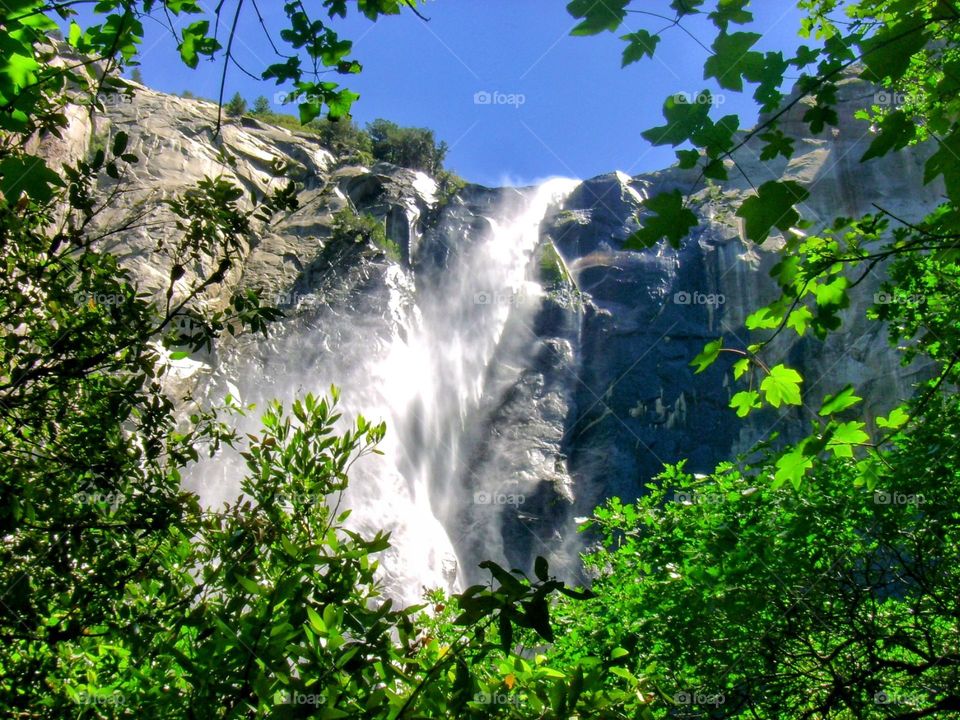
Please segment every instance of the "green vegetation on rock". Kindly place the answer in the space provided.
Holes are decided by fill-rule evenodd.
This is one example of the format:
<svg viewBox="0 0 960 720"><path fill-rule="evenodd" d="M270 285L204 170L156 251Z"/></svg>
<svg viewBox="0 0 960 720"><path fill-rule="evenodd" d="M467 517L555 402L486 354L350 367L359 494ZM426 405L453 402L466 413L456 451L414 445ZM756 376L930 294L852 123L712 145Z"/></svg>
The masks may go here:
<svg viewBox="0 0 960 720"><path fill-rule="evenodd" d="M332 229L331 244L335 246L344 245L371 245L382 251L392 260L398 261L402 259L401 248L387 236L383 221L369 214L357 214L350 207L345 207L334 215Z"/></svg>
<svg viewBox="0 0 960 720"><path fill-rule="evenodd" d="M539 273L540 281L549 286L555 286L565 284L575 288L573 280L563 259L552 242L547 242L542 244L539 250Z"/></svg>

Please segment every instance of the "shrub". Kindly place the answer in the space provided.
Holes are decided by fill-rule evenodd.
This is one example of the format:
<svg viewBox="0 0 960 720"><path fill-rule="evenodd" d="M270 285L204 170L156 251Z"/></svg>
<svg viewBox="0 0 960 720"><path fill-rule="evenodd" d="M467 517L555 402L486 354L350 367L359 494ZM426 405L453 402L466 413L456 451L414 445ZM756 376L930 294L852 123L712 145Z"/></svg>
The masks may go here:
<svg viewBox="0 0 960 720"><path fill-rule="evenodd" d="M343 164L370 165L373 161L373 143L370 135L356 125L351 118L347 117L335 121L326 119L313 121L309 127L318 134L322 142L338 159Z"/></svg>
<svg viewBox="0 0 960 720"><path fill-rule="evenodd" d="M383 223L370 214L356 214L350 207L346 207L335 214L334 218L332 239L335 245L345 244L349 245L370 244L380 249L390 258L394 260L400 260L402 256L400 247L388 237Z"/></svg>
<svg viewBox="0 0 960 720"><path fill-rule="evenodd" d="M437 143L433 131L425 128L403 127L386 120L378 119L368 124L367 131L371 139L373 157L378 160L436 175L443 170L443 164L448 148L445 142Z"/></svg>

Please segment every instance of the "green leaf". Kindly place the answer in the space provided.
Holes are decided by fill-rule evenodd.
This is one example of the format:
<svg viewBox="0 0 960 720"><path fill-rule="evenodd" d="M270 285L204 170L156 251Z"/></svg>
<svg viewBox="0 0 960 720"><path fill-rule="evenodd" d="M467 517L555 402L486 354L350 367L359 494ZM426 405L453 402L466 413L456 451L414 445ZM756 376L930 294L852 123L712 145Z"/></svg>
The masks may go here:
<svg viewBox="0 0 960 720"><path fill-rule="evenodd" d="M780 287L786 289L793 287L800 276L801 264L800 256L795 255L785 255L770 270L771 277L775 278Z"/></svg>
<svg viewBox="0 0 960 720"><path fill-rule="evenodd" d="M772 160L781 155L787 159L792 158L794 151L794 140L778 129L773 131L762 134L758 137L766 143L760 154L760 159L764 161Z"/></svg>
<svg viewBox="0 0 960 720"><path fill-rule="evenodd" d="M829 395L824 398L822 406L819 412L819 416L828 416L842 411L862 401L863 399L853 394L854 390L853 385L847 385L843 390L833 395Z"/></svg>
<svg viewBox="0 0 960 720"><path fill-rule="evenodd" d="M743 77L753 82L759 81L764 65L764 58L761 53L750 50L762 36L758 33L739 32L731 34L721 33L715 40L712 47L714 52L704 64L704 79L715 78L721 87L737 91L743 91Z"/></svg>
<svg viewBox="0 0 960 720"><path fill-rule="evenodd" d="M576 36L593 35L606 30L615 31L626 17L626 7L631 0L573 0L567 6L567 10L574 18L583 18L583 21L573 28L570 34Z"/></svg>
<svg viewBox="0 0 960 720"><path fill-rule="evenodd" d="M721 31L726 31L729 23L742 24L747 24L753 20L753 14L745 8L749 5L749 0L719 0L716 10L708 16Z"/></svg>
<svg viewBox="0 0 960 720"><path fill-rule="evenodd" d="M904 15L905 19L895 24L880 24L876 33L860 43L862 61L866 67L863 77L874 82L881 82L888 78L895 81L901 78L909 66L911 57L927 44L929 37L925 30L926 22L921 12L914 16Z"/></svg>
<svg viewBox="0 0 960 720"><path fill-rule="evenodd" d="M185 359L189 357L189 353L185 351L178 351L176 352L170 353L169 358L172 360L180 360Z"/></svg>
<svg viewBox="0 0 960 720"><path fill-rule="evenodd" d="M744 375L750 368L751 362L750 358L744 357L733 364L733 370L734 378L738 379Z"/></svg>
<svg viewBox="0 0 960 720"><path fill-rule="evenodd" d="M6 57L3 66L3 71L10 79L16 87L22 88L30 84L35 81L36 77L35 73L40 69L39 63L31 56L24 55L19 53L12 53Z"/></svg>
<svg viewBox="0 0 960 720"><path fill-rule="evenodd" d="M751 410L761 407L759 392L753 391L743 391L735 394L730 401L729 406L737 410L737 415L742 418L747 416Z"/></svg>
<svg viewBox="0 0 960 720"><path fill-rule="evenodd" d="M770 181L760 186L758 194L745 200L737 212L737 216L744 218L747 237L757 243L762 243L774 227L786 232L798 222L801 216L793 207L808 198L809 193L795 181Z"/></svg>
<svg viewBox="0 0 960 720"><path fill-rule="evenodd" d="M640 60L645 56L652 58L661 39L659 35L652 34L643 29L639 31L621 36L621 39L629 42L623 52L622 63L622 67L625 67Z"/></svg>
<svg viewBox="0 0 960 720"><path fill-rule="evenodd" d="M668 98L664 104L663 111L664 116L667 121L665 125L652 128L641 133L642 137L655 145L663 145L668 144L675 147L689 140L695 134L711 124L708 118L712 97L706 89L693 99L683 94L677 94Z"/></svg>
<svg viewBox="0 0 960 720"><path fill-rule="evenodd" d="M309 123L321 115L322 111L322 102L313 100L298 104L299 118L302 125Z"/></svg>
<svg viewBox="0 0 960 720"><path fill-rule="evenodd" d="M194 69L198 66L199 60L199 54L205 46L205 39L209 29L209 21L198 21L183 29L182 34L182 38L179 48L180 54L183 61L188 67Z"/></svg>
<svg viewBox="0 0 960 720"><path fill-rule="evenodd" d="M790 313L786 325L797 333L798 336L803 337L813 318L813 315L809 308L804 305L802 305Z"/></svg>
<svg viewBox="0 0 960 720"><path fill-rule="evenodd" d="M796 371L781 364L772 368L769 374L761 383L760 389L764 393L766 401L774 407L779 408L781 404L800 405L801 401L800 385L803 381L801 375Z"/></svg>
<svg viewBox="0 0 960 720"><path fill-rule="evenodd" d="M913 118L902 111L898 110L887 115L881 120L878 133L868 149L861 158L861 162L865 162L871 159L882 157L890 152L902 149L916 138L917 130L917 125Z"/></svg>
<svg viewBox="0 0 960 720"><path fill-rule="evenodd" d="M746 327L750 330L767 329L773 329L779 327L782 321L782 316L775 312L771 307L767 306L760 309L752 313L746 318L745 323Z"/></svg>
<svg viewBox="0 0 960 720"><path fill-rule="evenodd" d="M729 114L712 123L708 119L703 126L692 135L691 140L695 145L703 148L710 157L719 160L722 154L732 149L734 145L734 135L739 129L739 119L738 115Z"/></svg>
<svg viewBox="0 0 960 720"><path fill-rule="evenodd" d="M798 68L803 68L817 61L820 55L821 51L820 49L813 49L805 45L801 45L796 52L796 56L788 62Z"/></svg>
<svg viewBox="0 0 960 720"><path fill-rule="evenodd" d="M120 131L114 136L112 148L112 155L119 156L125 153L128 143L128 135L124 132Z"/></svg>
<svg viewBox="0 0 960 720"><path fill-rule="evenodd" d="M484 561L478 565L483 569L489 570L492 574L499 582L501 586L500 589L512 594L521 595L524 591L524 586L516 577L493 561Z"/></svg>
<svg viewBox="0 0 960 720"><path fill-rule="evenodd" d="M841 424L837 426L827 446L834 454L837 457L853 457L853 447L869 441L869 435L864 431L865 423L857 421L849 421Z"/></svg>
<svg viewBox="0 0 960 720"><path fill-rule="evenodd" d="M803 121L809 124L811 133L815 135L821 133L827 125L836 127L839 123L839 117L837 111L831 106L818 103L806 111L803 117Z"/></svg>
<svg viewBox="0 0 960 720"><path fill-rule="evenodd" d="M342 89L327 100L328 111L327 115L332 120L337 120L348 115L355 101L359 99L360 95L346 89Z"/></svg>
<svg viewBox="0 0 960 720"><path fill-rule="evenodd" d="M49 201L53 196L53 187L63 187L64 183L58 174L48 168L43 159L30 155L10 155L0 160L0 190L8 203L14 203L24 191L30 199L42 203Z"/></svg>
<svg viewBox="0 0 960 720"><path fill-rule="evenodd" d="M321 720L341 720L345 718L351 717L350 713L331 707L322 707L324 708L319 708L311 714L312 717Z"/></svg>
<svg viewBox="0 0 960 720"><path fill-rule="evenodd" d="M262 588L254 581L243 576L237 575L236 578L237 582L248 592L254 595L258 595L262 594Z"/></svg>
<svg viewBox="0 0 960 720"><path fill-rule="evenodd" d="M327 633L327 628L323 620L317 612L311 607L307 605L306 610L309 623L313 630L322 635Z"/></svg>
<svg viewBox="0 0 960 720"><path fill-rule="evenodd" d="M626 239L623 245L624 249L640 250L651 247L665 237L673 248L679 248L681 242L698 222L696 215L689 209L684 206L683 196L678 189L670 193L661 193L645 200L643 208L656 214L643 218L643 226Z"/></svg>
<svg viewBox="0 0 960 720"><path fill-rule="evenodd" d="M723 346L723 339L720 338L707 344L702 352L693 359L689 365L696 366L695 374L700 374L716 361Z"/></svg>
<svg viewBox="0 0 960 720"><path fill-rule="evenodd" d="M877 417L876 422L877 426L883 428L898 429L907 423L909 416L904 407L898 407L891 412L886 418L882 417Z"/></svg>
<svg viewBox="0 0 960 720"><path fill-rule="evenodd" d="M779 458L776 463L776 471L774 476L773 489L778 488L789 481L795 489L799 489L806 471L813 466L813 459L805 454L802 447L797 446Z"/></svg>
<svg viewBox="0 0 960 720"><path fill-rule="evenodd" d="M700 158L700 153L696 150L679 150L675 152L679 162L677 166L681 169L690 169L695 168Z"/></svg>
<svg viewBox="0 0 960 720"><path fill-rule="evenodd" d="M948 196L953 203L960 204L960 155L960 130L955 130L938 143L938 151L928 159L925 166L924 183L928 184L938 177L942 175L946 188Z"/></svg>
<svg viewBox="0 0 960 720"><path fill-rule="evenodd" d="M760 105L760 112L772 112L780 106L783 99L783 94L779 88L783 84L785 72L789 69L789 62L784 59L782 52L767 52L764 56L763 68L760 73L757 87L754 93L754 98Z"/></svg>
<svg viewBox="0 0 960 720"><path fill-rule="evenodd" d="M847 289L849 282L845 276L838 276L829 282L816 285L814 291L816 302L819 307L831 307L844 308L849 306L849 298L847 293Z"/></svg>
<svg viewBox="0 0 960 720"><path fill-rule="evenodd" d="M705 177L717 180L723 181L728 179L727 169L722 160L718 158L706 164L703 171Z"/></svg>
<svg viewBox="0 0 960 720"><path fill-rule="evenodd" d="M535 560L534 569L535 574L538 579L545 582L549 579L548 561L543 556L537 556Z"/></svg>
<svg viewBox="0 0 960 720"><path fill-rule="evenodd" d="M696 14L700 12L698 9L703 4L705 0L672 0L670 7L676 14L679 17Z"/></svg>
<svg viewBox="0 0 960 720"><path fill-rule="evenodd" d="M82 35L82 29L75 21L71 21L68 34L68 42L72 47L77 47Z"/></svg>

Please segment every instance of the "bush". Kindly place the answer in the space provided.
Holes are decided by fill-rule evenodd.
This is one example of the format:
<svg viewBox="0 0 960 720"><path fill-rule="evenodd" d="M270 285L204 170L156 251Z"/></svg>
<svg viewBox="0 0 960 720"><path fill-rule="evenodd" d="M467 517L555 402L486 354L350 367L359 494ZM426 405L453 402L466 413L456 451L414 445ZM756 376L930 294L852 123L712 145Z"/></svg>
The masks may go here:
<svg viewBox="0 0 960 720"><path fill-rule="evenodd" d="M344 118L334 121L319 119L303 125L296 116L271 111L269 106L264 107L259 98L252 112L258 120L293 131L315 135L323 146L335 155L340 165L368 165L373 163L372 143L368 134L357 126L350 118Z"/></svg>
<svg viewBox="0 0 960 720"><path fill-rule="evenodd" d="M326 119L313 121L308 126L318 134L323 144L344 164L370 165L373 161L373 143L371 137L354 123L351 118L347 117L334 121Z"/></svg>
<svg viewBox="0 0 960 720"><path fill-rule="evenodd" d="M400 247L387 236L383 223L370 214L357 214L347 206L335 214L334 218L332 239L335 245L349 245L370 244L382 250L389 258L400 261L402 255Z"/></svg>
<svg viewBox="0 0 960 720"><path fill-rule="evenodd" d="M442 207L448 204L466 185L466 181L457 174L447 170L442 170L436 174L437 186L437 197L438 207Z"/></svg>
<svg viewBox="0 0 960 720"><path fill-rule="evenodd" d="M371 139L373 156L376 160L388 162L400 166L422 171L435 176L443 170L443 165L448 148L445 142L437 143L433 131L425 128L403 127L386 120L378 119L368 124L367 131Z"/></svg>
<svg viewBox="0 0 960 720"><path fill-rule="evenodd" d="M433 131L425 128L403 127L381 118L368 124L366 130L362 129L349 117L332 120L325 118L301 124L299 118L289 114L271 111L267 98L260 96L255 102L252 112L259 120L291 130L316 135L323 146L335 155L340 165L369 165L376 161L384 161L403 167L426 172L438 180L438 196L442 206L466 184L455 174L443 169L443 165L448 148L445 142L437 142ZM246 101L237 94L225 108L227 115L234 117L246 112Z"/></svg>

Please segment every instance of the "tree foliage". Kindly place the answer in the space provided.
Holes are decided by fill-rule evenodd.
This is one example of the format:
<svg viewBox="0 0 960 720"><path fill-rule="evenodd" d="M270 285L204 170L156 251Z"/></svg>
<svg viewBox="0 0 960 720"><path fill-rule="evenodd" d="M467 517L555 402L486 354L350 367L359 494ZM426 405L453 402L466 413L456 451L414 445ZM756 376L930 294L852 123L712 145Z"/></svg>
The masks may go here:
<svg viewBox="0 0 960 720"><path fill-rule="evenodd" d="M628 15L672 21L667 30L635 31L625 37L624 66L655 54L669 30L702 13L717 29L703 72L726 91L751 91L763 118L755 128L741 132L736 116L714 117L706 89L695 103L678 94L664 104L666 124L643 133L654 144L676 146L680 168L698 169L696 185L741 170L737 155L760 144L762 161L793 158L794 144L779 125L788 112L812 98L802 120L814 137L838 122L838 82L852 75L874 83L883 104L866 96L857 117L873 126L874 138L860 162L867 163L920 142L929 143L924 182L943 181L946 191L942 205L925 217L898 217L882 207L859 218L840 217L820 228L803 218L800 207L810 192L801 182L743 177L755 190L735 207L749 241L760 242L779 229L786 243L772 272L781 296L747 317L748 345L731 336L712 339L692 362L699 372L730 357L734 383L730 405L742 417L764 407L808 406L811 434L787 445L775 438L704 476L686 472L684 463L666 469L634 504L612 499L585 524L598 543L584 558L597 575L594 601L559 609L558 663L589 653L618 658L621 675L640 679L656 717L836 718L951 717L960 711L956 639L960 626L956 573L958 460L956 388L960 322L956 312L960 227L955 66L960 12L953 2L803 0L802 36L809 41L791 56L759 51L748 1L677 0L661 12L627 2L598 4L571 2L567 9L581 20L574 35L616 31ZM773 339L785 334L823 339L841 326L855 290L874 269L887 273L867 317L884 323L905 364L920 359L932 364L932 377L885 417L867 417L854 386L821 398L811 396L798 369L771 360ZM687 202L675 192L652 196L627 247L647 248L665 238L676 247L696 221ZM799 71L794 90L788 95L784 81Z"/></svg>
<svg viewBox="0 0 960 720"><path fill-rule="evenodd" d="M246 114L248 107L248 103L239 92L238 92L233 95L231 99L224 107L224 111L228 117L236 118Z"/></svg>
<svg viewBox="0 0 960 720"><path fill-rule="evenodd" d="M443 169L443 164L448 148L445 142L437 143L433 131L425 128L414 128L402 127L390 121L379 119L368 124L367 132L372 142L372 153L375 159L422 171L432 175L438 175Z"/></svg>

